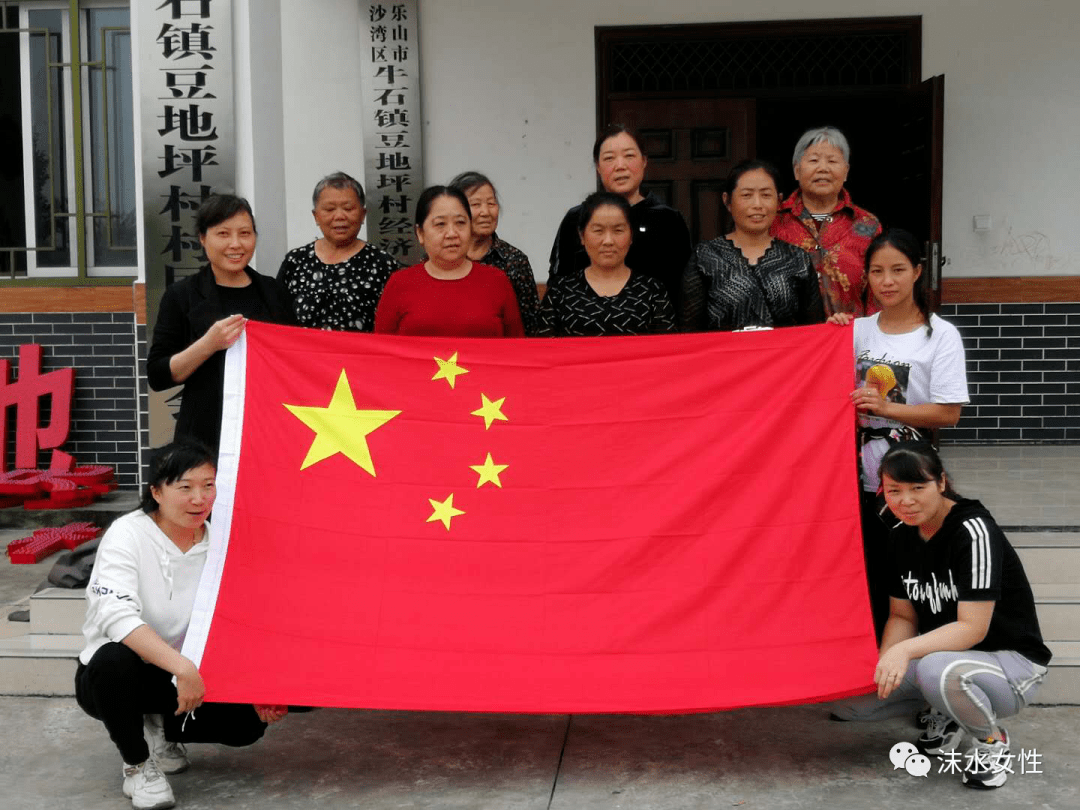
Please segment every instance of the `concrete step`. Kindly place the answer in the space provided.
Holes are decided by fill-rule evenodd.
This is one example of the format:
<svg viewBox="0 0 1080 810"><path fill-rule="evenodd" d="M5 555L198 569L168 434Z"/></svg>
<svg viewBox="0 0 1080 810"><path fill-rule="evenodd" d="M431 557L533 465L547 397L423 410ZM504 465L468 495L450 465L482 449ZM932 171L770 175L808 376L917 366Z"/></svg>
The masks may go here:
<svg viewBox="0 0 1080 810"><path fill-rule="evenodd" d="M37 637L28 634L22 636L0 639L0 694L30 696L74 696L74 676L77 663L77 657L83 646L82 634L77 637L56 635Z"/></svg>
<svg viewBox="0 0 1080 810"><path fill-rule="evenodd" d="M1075 579L1067 583L1033 583L1032 587L1044 638L1049 641L1080 641L1080 584ZM85 617L85 591L81 589L48 588L32 595L30 599L30 632L36 634L55 634L80 635Z"/></svg>
<svg viewBox="0 0 1080 810"><path fill-rule="evenodd" d="M52 635L45 637L24 636L0 640L0 695L45 696L74 696L73 679L79 653L83 645L82 637ZM1049 642L1054 655L1046 679L1032 702L1036 705L1080 705L1080 646L1079 642Z"/></svg>
<svg viewBox="0 0 1080 810"><path fill-rule="evenodd" d="M0 695L70 696L74 694L73 681L77 657L85 645L82 629L85 614L85 594L83 589L48 588L30 596L30 623L21 625L28 632L0 639Z"/></svg>
<svg viewBox="0 0 1080 810"><path fill-rule="evenodd" d="M1080 641L1080 602L1072 597L1067 599L1057 600L1051 599L1038 601L1036 606L1040 627L1044 640L1049 641Z"/></svg>
<svg viewBox="0 0 1080 810"><path fill-rule="evenodd" d="M82 627L85 616L85 590L49 588L30 596L31 619L27 634L0 640L0 694L33 695L71 695L74 661L83 646ZM1054 656L1050 672L1035 701L1041 704L1080 704L1080 585L1075 577L1068 583L1033 583L1033 588L1043 635ZM1038 547L1026 547L1026 553Z"/></svg>
<svg viewBox="0 0 1080 810"><path fill-rule="evenodd" d="M1029 581L1033 584L1071 584L1080 586L1080 546L1073 548L1049 547L1036 547L1018 548L1017 551Z"/></svg>
<svg viewBox="0 0 1080 810"><path fill-rule="evenodd" d="M81 636L86 613L85 589L47 588L30 596L30 633L36 635L53 634Z"/></svg>
<svg viewBox="0 0 1080 810"><path fill-rule="evenodd" d="M1080 642L1080 584L1033 584L1032 588L1035 598L1040 627L1045 642Z"/></svg>
<svg viewBox="0 0 1080 810"><path fill-rule="evenodd" d="M1073 659L1080 661L1080 642L1070 641L1057 641L1053 642L1045 642L1053 654L1056 660Z"/></svg>
<svg viewBox="0 0 1080 810"><path fill-rule="evenodd" d="M78 656L84 643L82 635L51 634L38 636L28 634L0 640L0 695L70 696L74 694L73 680ZM1080 704L1080 641L1051 641L1046 643L1054 655L1048 674L1033 703L1039 705Z"/></svg>
<svg viewBox="0 0 1080 810"><path fill-rule="evenodd" d="M1028 532L1014 531L1009 533L1009 540L1015 548L1023 564L1029 580L1033 585L1042 584L1072 584L1080 587L1080 532L1070 531L1042 531Z"/></svg>
<svg viewBox="0 0 1080 810"><path fill-rule="evenodd" d="M1080 704L1080 641L1047 641L1047 645L1053 654L1046 679L1040 687L1032 703L1038 705L1066 704L1071 705Z"/></svg>
<svg viewBox="0 0 1080 810"><path fill-rule="evenodd" d="M1013 543L1029 580L1033 584L1071 584L1080 586L1080 535L1061 533L1056 536L1052 533L1046 533L1036 537L1024 537L1024 545Z"/></svg>
<svg viewBox="0 0 1080 810"><path fill-rule="evenodd" d="M1074 531L1052 531L1048 530L1034 531L1014 531L1005 532L1011 544L1018 549L1024 547L1080 547L1080 532Z"/></svg>

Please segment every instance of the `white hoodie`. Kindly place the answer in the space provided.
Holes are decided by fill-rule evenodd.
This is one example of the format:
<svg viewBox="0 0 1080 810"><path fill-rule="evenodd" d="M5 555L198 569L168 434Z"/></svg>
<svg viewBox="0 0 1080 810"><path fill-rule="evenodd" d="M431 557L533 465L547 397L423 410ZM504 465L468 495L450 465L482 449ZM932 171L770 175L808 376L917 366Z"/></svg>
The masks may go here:
<svg viewBox="0 0 1080 810"><path fill-rule="evenodd" d="M168 644L179 651L183 645L208 548L209 522L200 541L185 554L165 535L149 515L138 509L119 518L107 530L99 546L90 583L86 590L87 616L83 628L86 646L78 658L87 665L98 649L108 642L120 642L140 625L147 624Z"/></svg>

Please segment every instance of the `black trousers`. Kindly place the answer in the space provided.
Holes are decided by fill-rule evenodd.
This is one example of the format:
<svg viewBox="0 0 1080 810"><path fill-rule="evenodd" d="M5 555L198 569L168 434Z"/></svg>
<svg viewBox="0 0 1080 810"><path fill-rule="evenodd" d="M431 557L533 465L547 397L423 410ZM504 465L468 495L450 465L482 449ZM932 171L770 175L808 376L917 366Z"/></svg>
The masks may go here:
<svg viewBox="0 0 1080 810"><path fill-rule="evenodd" d="M166 740L174 742L218 743L232 746L247 746L261 738L266 728L251 704L204 703L186 718L174 715L178 706L176 689L168 672L145 662L131 649L120 643L108 643L96 652L88 665L79 664L75 677L76 699L81 708L92 717L103 722L111 738L127 764L140 764L148 758L149 750L143 735L143 714L159 714L163 715Z"/></svg>
<svg viewBox="0 0 1080 810"><path fill-rule="evenodd" d="M888 546L889 528L879 515L878 499L875 493L861 491L861 522L868 589L876 637L879 644L889 615L889 584L891 573L889 569ZM886 517L893 517L890 511Z"/></svg>

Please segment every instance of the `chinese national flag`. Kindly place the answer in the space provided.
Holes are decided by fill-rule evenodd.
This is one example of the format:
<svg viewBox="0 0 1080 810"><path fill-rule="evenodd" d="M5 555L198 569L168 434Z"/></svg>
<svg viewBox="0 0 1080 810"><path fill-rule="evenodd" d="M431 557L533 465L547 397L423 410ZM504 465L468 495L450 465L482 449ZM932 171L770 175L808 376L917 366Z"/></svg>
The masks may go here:
<svg viewBox="0 0 1080 810"><path fill-rule="evenodd" d="M821 700L869 691L876 657L862 562L853 435L851 330L828 325L753 333L545 340L418 338L321 332L252 322L227 359L223 436L210 555L184 651L201 667L209 700L350 707L511 712L681 712Z"/></svg>

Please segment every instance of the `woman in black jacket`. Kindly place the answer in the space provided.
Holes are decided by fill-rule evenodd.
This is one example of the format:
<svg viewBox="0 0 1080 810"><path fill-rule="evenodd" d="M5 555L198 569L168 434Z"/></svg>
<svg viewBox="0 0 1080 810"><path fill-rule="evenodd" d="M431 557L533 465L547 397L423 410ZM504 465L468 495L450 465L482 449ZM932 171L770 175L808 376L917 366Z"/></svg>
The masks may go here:
<svg viewBox="0 0 1080 810"><path fill-rule="evenodd" d="M245 199L231 195L212 195L200 207L196 215L199 237L209 262L197 274L169 286L162 297L148 357L148 381L153 390L164 390L182 383L184 387L174 438L194 438L216 451L220 438L225 350L239 338L248 319L281 323L295 323L290 300L284 288L274 279L260 275L248 265L256 246L256 229L251 207Z"/></svg>
<svg viewBox="0 0 1080 810"><path fill-rule="evenodd" d="M624 197L631 207L630 223L634 239L624 262L634 273L653 277L662 284L673 306L677 308L681 287L682 272L691 255L692 245L689 231L681 213L662 203L655 195L642 191L647 159L637 137L630 129L620 124L611 124L601 132L593 147L593 160L604 191ZM560 224L550 256L550 282L565 276L578 276L591 263L581 241L578 226L581 206L575 206L568 211Z"/></svg>

